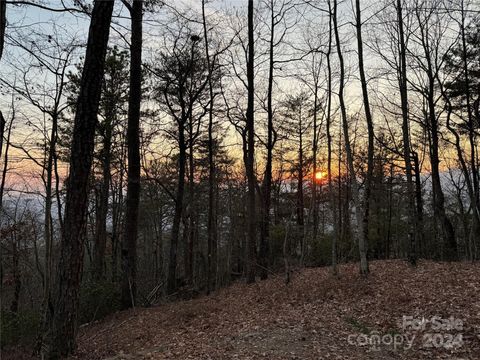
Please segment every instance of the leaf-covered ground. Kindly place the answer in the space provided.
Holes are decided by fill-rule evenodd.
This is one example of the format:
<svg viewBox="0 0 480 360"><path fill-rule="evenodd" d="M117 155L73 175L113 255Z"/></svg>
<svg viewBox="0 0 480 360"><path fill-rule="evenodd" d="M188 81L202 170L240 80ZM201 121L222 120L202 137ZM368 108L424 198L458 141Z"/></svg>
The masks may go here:
<svg viewBox="0 0 480 360"><path fill-rule="evenodd" d="M415 270L402 261L377 261L371 263L371 273L367 279L361 277L355 264L341 265L339 278L332 277L328 268L306 269L293 275L291 283L286 286L281 276L251 285L239 283L207 297L117 313L100 322L82 327L78 337L79 347L74 359L340 359L480 359L480 265L467 263L438 263L422 261ZM423 329L415 329L404 321L423 318L435 322L424 323Z"/></svg>

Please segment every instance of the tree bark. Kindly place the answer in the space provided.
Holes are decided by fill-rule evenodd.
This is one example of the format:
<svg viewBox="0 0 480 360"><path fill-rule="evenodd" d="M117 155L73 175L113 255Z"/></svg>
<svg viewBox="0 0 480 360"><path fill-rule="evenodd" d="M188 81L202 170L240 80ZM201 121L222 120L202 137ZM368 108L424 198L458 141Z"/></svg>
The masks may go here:
<svg viewBox="0 0 480 360"><path fill-rule="evenodd" d="M247 283L254 283L256 270L256 237L255 192L255 182L254 163L255 159L254 154L254 139L255 135L254 124L254 26L253 17L254 13L253 0L248 0L248 49L247 72L248 96L248 103L246 115L247 143L248 147L246 167L246 173L248 185L247 204L247 229L248 229L246 266L247 272Z"/></svg>
<svg viewBox="0 0 480 360"><path fill-rule="evenodd" d="M185 279L187 284L192 284L193 280L193 271L194 261L193 257L194 253L194 246L196 234L196 221L197 217L196 210L195 187L194 178L195 171L194 156L194 130L193 117L191 113L188 124L189 132L189 137L188 142L189 146L188 159L188 231L187 241L185 245L185 257L184 261L185 265Z"/></svg>
<svg viewBox="0 0 480 360"><path fill-rule="evenodd" d="M436 60L432 57L434 52L430 43L432 32L429 26L430 18L423 20L420 14L417 10L416 16L419 23L419 34L425 62L424 69L427 80L424 93L423 94L425 98L427 107L427 112L425 121L427 129L429 133L431 144L429 153L430 158L432 185L434 216L440 223L441 229L443 234L444 250L443 257L447 260L453 260L457 258L457 247L454 228L445 211L445 199L441 184L439 165L440 161L439 156L439 125L436 110L435 87L436 89L436 74L438 74L438 69L434 68L436 64Z"/></svg>
<svg viewBox="0 0 480 360"><path fill-rule="evenodd" d="M316 243L318 234L318 225L319 219L317 179L316 180L317 168L318 140L318 105L319 101L318 92L319 89L318 76L315 75L314 86L314 99L313 122L313 137L312 152L313 164L312 187L312 215L313 219L312 228L312 239L313 243ZM321 191L321 185L320 188Z"/></svg>
<svg viewBox="0 0 480 360"><path fill-rule="evenodd" d="M15 109L12 105L12 115L8 128L6 136L6 145L5 149L3 167L2 171L2 175L0 183L0 209L3 209L3 195L6 181L6 177L8 169L8 165L9 153L11 133L12 132L13 124L15 117ZM4 123L4 127L6 125L5 123L5 119L3 119Z"/></svg>
<svg viewBox="0 0 480 360"><path fill-rule="evenodd" d="M99 205L97 211L95 238L93 278L97 280L103 279L105 275L105 254L107 235L107 224L108 206L111 172L110 174L111 152L112 122L112 118L109 116L114 116L114 114L110 114L106 120L105 129L105 133L103 139L103 147L101 156L102 170L102 182L100 188L100 192ZM114 106L110 107L114 110Z"/></svg>
<svg viewBox="0 0 480 360"><path fill-rule="evenodd" d="M462 9L461 16L462 16L461 23L462 58L462 65L464 74L465 88L466 103L468 119L467 123L470 152L470 166L472 175L473 191L471 195L473 219L469 237L472 244L475 243L475 239L478 239L480 235L479 197L480 191L478 177L476 146L476 129L471 101L471 89L470 76L468 66L468 51L466 43L465 12L463 0L461 2ZM468 173L464 176L469 177Z"/></svg>
<svg viewBox="0 0 480 360"><path fill-rule="evenodd" d="M410 141L410 129L408 104L407 81L406 48L404 33L404 29L402 5L402 0L397 0L397 16L399 43L400 50L399 57L400 67L398 77L401 101L402 121L403 153L404 157L407 185L407 219L408 223L407 238L409 242L409 261L411 265L415 266L417 261L417 249L416 232L418 229L418 217L416 213L414 199L415 200L412 173Z"/></svg>
<svg viewBox="0 0 480 360"><path fill-rule="evenodd" d="M115 1L101 1L97 0L94 4L90 26L87 47L74 123L70 160L70 171L67 186L64 228L61 240L61 251L53 297L47 303L46 330L43 341L42 352L45 359L56 359L67 356L73 352L76 340L80 282L83 268L83 260L86 224L86 214L88 203L88 186L93 154L95 130L102 81L112 13Z"/></svg>
<svg viewBox="0 0 480 360"><path fill-rule="evenodd" d="M10 307L10 311L17 314L19 307L20 297L21 285L22 287L21 273L19 261L19 246L20 236L17 236L17 232L23 231L19 225L24 225L16 223L12 227L12 232L11 236L12 244L12 271L14 288L12 301Z"/></svg>
<svg viewBox="0 0 480 360"><path fill-rule="evenodd" d="M297 182L297 191L296 195L297 199L296 210L296 217L298 229L299 236L300 250L300 254L301 264L303 265L304 258L305 252L305 240L304 227L305 223L304 218L304 193L303 189L304 175L304 160L303 137L303 123L302 104L300 104L299 114L298 131L299 140L298 157Z"/></svg>
<svg viewBox="0 0 480 360"><path fill-rule="evenodd" d="M177 260L178 242L180 230L180 226L183 209L183 203L185 183L185 173L186 153L185 136L184 123L181 119L178 123L178 138L179 150L178 171L177 188L173 221L170 241L169 262L169 267L167 281L167 290L170 295L176 290L176 274Z"/></svg>
<svg viewBox="0 0 480 360"><path fill-rule="evenodd" d="M6 0L0 0L0 61L2 58L3 52L5 39L6 21ZM3 141L5 125L5 120L3 115L1 111L0 112L0 158L2 154L3 145ZM1 202L1 198L0 201Z"/></svg>
<svg viewBox="0 0 480 360"><path fill-rule="evenodd" d="M52 185L54 160L56 155L57 129L58 123L58 115L55 111L52 119L52 123L47 160L45 190L45 205L44 228L45 252L44 292L44 299L45 303L49 300L52 285L53 267L53 240L52 217L51 213L52 209Z"/></svg>
<svg viewBox="0 0 480 360"><path fill-rule="evenodd" d="M331 120L332 98L332 74L331 63L332 41L333 32L332 25L332 15L331 2L328 0L329 20L329 34L328 49L326 54L328 78L327 81L327 111L326 124L327 146L327 167L328 187L330 202L330 206L333 217L333 229L334 229L331 246L332 246L332 271L333 275L338 275L337 262L337 240L339 237L339 230L337 220L337 213L335 203L335 196L333 187L332 170L332 143L331 126L332 118ZM341 187L340 178L338 174L338 186ZM340 174L340 168L338 173Z"/></svg>
<svg viewBox="0 0 480 360"><path fill-rule="evenodd" d="M3 141L5 129L6 122L2 112L0 110L0 159L2 155L3 145Z"/></svg>
<svg viewBox="0 0 480 360"><path fill-rule="evenodd" d="M339 91L338 95L340 104L342 120L342 125L347 161L347 165L349 173L349 178L357 223L357 229L355 232L360 250L362 249L366 252L365 243L364 219L362 215L358 182L356 176L356 172L354 167L353 154L351 147L349 132L349 128L344 97L345 69L340 40L337 18L337 0L334 0L333 19L337 51L339 62L340 70ZM368 272L368 265L366 253L360 253L360 269L362 274L366 275Z"/></svg>
<svg viewBox="0 0 480 360"><path fill-rule="evenodd" d="M420 169L419 158L417 153L412 151L412 155L414 166L413 171L414 169L415 197L415 202L417 222L416 221L417 226L416 231L418 238L416 242L417 247L420 249L420 253L422 253L421 249L425 247L425 241L423 221L423 200L421 178L421 174ZM425 256L425 250L424 253Z"/></svg>
<svg viewBox="0 0 480 360"><path fill-rule="evenodd" d="M0 60L1 60L3 53L5 40L6 20L6 0L0 0Z"/></svg>
<svg viewBox="0 0 480 360"><path fill-rule="evenodd" d="M365 275L368 273L368 267L367 252L369 237L369 223L371 195L371 190L373 174L374 160L374 129L368 94L367 84L364 67L362 31L362 26L360 0L356 0L356 20L357 42L359 67L360 79L362 91L365 116L367 124L368 136L367 169L367 174L365 184L363 224L363 234L359 238L360 272Z"/></svg>
<svg viewBox="0 0 480 360"><path fill-rule="evenodd" d="M215 64L211 61L209 49L209 43L205 10L205 4L206 0L202 0L202 11L203 27L205 42L205 50L208 69L208 77L209 97L210 103L208 111L208 167L209 171L208 180L208 209L207 232L207 250L208 254L207 265L207 293L216 288L217 262L217 211L215 195L216 179L216 170L214 156L213 119L214 93L212 77Z"/></svg>
<svg viewBox="0 0 480 360"><path fill-rule="evenodd" d="M135 306L136 292L136 248L138 232L138 212L140 196L140 112L142 87L142 34L143 0L133 0L130 10L131 19L130 72L130 87L128 116L127 139L128 163L127 177L128 177L126 204L125 229L122 244L121 258L122 264L122 290L121 301L124 308Z"/></svg>
<svg viewBox="0 0 480 360"><path fill-rule="evenodd" d="M259 272L261 280L268 279L268 261L270 237L270 217L271 199L272 177L273 148L275 143L273 121L273 91L274 69L274 50L275 28L274 2L270 1L271 10L270 21L269 58L269 64L267 98L267 153L264 177L261 189L261 220L260 235L259 258L259 263L260 267Z"/></svg>

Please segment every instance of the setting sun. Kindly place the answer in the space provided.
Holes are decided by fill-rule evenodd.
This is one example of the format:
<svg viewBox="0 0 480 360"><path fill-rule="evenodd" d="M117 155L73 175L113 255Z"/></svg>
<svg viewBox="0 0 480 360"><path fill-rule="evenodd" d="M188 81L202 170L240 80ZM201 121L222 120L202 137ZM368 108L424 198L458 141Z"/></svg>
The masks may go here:
<svg viewBox="0 0 480 360"><path fill-rule="evenodd" d="M315 174L315 180L320 181L324 179L325 179L325 178L327 174L326 172L321 171L317 171Z"/></svg>

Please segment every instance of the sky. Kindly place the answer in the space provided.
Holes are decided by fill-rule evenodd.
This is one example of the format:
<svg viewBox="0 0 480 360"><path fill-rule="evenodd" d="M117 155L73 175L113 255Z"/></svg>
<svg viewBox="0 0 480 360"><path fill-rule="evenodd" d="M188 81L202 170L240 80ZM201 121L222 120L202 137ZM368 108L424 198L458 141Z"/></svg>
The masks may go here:
<svg viewBox="0 0 480 360"><path fill-rule="evenodd" d="M8 23L5 55L0 67L0 77L11 82L22 83L21 73L28 67L31 75L27 82L28 86L34 86L53 83L54 77L31 67L32 58L18 48L18 44L35 49L29 41L34 37L39 37L46 43L48 52L48 37L52 36L61 43L69 43L73 40L80 45L86 41L89 21L87 17L61 13L54 13L30 6L16 6L8 5L7 10ZM41 129L48 128L48 120L18 96L15 100L17 105L15 126L12 132L16 145L25 145L31 149L34 157L40 156L39 147L49 133ZM356 57L353 27L347 22L352 20L352 1L348 0L342 4L340 11L345 54L347 63L347 102L349 112L353 114L361 110L361 95L356 66ZM22 179L29 179L25 183L32 188L42 188L42 183L37 179L41 168L29 161L21 151L13 149L11 153L12 165L10 183L18 183ZM147 60L159 49L158 37L170 20L163 8L159 13L145 15L146 48L144 52ZM218 17L221 27L234 20L236 11L244 13L248 2L244 0L216 0L209 3L208 14ZM127 46L120 38L125 35L128 40L128 29L129 23L122 5L117 1L113 30L111 34L112 41ZM325 26L321 24L322 19L313 12L306 12L300 20L310 24L311 37L319 34L320 41L326 42L321 34ZM368 46L364 49L367 60L367 78L375 78L383 65L378 57L374 55L372 50ZM299 83L289 78L278 77L276 93L280 99L287 93L296 91ZM11 92L4 85L0 90L0 106L8 118L10 114ZM180 9L194 8L199 12L201 4L200 0L172 0L168 4ZM381 1L362 1L364 19L368 19L381 6ZM376 36L368 22L364 27L364 38L368 41ZM73 56L71 70L74 63L79 62L84 49L79 47ZM369 85L372 90L381 89L382 84L376 80L371 80ZM291 34L291 40L300 42L303 30ZM232 133L228 140L229 144L239 144L239 139ZM60 0L45 0L44 3L58 8ZM53 93L54 89L50 84L48 88L39 88L38 92ZM62 173L67 171L66 164L62 164ZM49 102L46 98L38 98L40 102ZM265 85L260 82L256 84L260 89ZM68 6L74 0L66 0ZM255 0L255 6L259 6L260 2Z"/></svg>

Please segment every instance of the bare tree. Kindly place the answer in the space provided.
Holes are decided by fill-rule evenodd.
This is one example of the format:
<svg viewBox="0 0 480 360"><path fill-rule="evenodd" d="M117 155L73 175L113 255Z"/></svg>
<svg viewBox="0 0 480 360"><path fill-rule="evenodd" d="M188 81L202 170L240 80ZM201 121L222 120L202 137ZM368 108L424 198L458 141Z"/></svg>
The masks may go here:
<svg viewBox="0 0 480 360"><path fill-rule="evenodd" d="M128 173L125 226L121 255L122 263L122 306L126 308L135 306L136 290L136 250L138 226L138 218L140 195L140 111L142 92L142 32L143 0L132 0L131 4L125 0L123 2L127 7L130 13L131 19L130 61L130 82L129 105L127 134L128 168Z"/></svg>
<svg viewBox="0 0 480 360"><path fill-rule="evenodd" d="M458 5L459 20L453 13L450 17L456 22L459 28L459 42L446 57L446 75L448 79L445 85L439 80L447 108L447 126L454 136L454 142L472 206L472 223L469 235L469 241L472 247L480 235L480 189L478 173L478 154L477 145L478 111L480 100L480 96L475 93L477 78L475 69L476 59L479 53L475 38L475 34L480 32L473 24L468 24L467 14L468 10L468 2L461 0ZM459 132L466 132L469 150L463 148ZM461 121L458 125L452 120L452 115ZM445 3L455 8L455 4ZM463 153L468 151L468 155Z"/></svg>
<svg viewBox="0 0 480 360"><path fill-rule="evenodd" d="M285 120L282 124L283 131L286 133L285 137L291 145L293 150L295 160L292 160L292 174L296 181L296 199L295 210L297 226L297 238L298 246L295 246L300 249L300 259L302 264L306 255L305 212L305 179L308 172L310 155L307 151L307 135L311 134L313 121L316 120L314 115L312 120L310 108L311 106L308 92L300 92L300 93L288 96L283 104L284 109L283 113Z"/></svg>
<svg viewBox="0 0 480 360"><path fill-rule="evenodd" d="M439 224L443 234L444 246L444 255L448 260L457 258L457 247L454 228L446 213L445 206L445 197L442 187L439 168L440 158L439 152L440 146L440 118L437 109L438 98L436 92L438 74L444 61L441 57L441 52L443 28L446 24L435 10L435 5L440 3L435 0L417 0L414 12L418 29L412 38L419 48L418 54L411 51L411 55L425 79L417 86L413 81L409 81L423 98L425 102L425 113L424 126L427 132L430 148L429 152L432 180L432 188L434 215Z"/></svg>
<svg viewBox="0 0 480 360"><path fill-rule="evenodd" d="M7 172L8 172L9 156L9 149L11 145L10 140L14 122L16 115L16 111L14 103L14 95L12 95L11 110L11 117L7 128L6 137L6 141L5 152L3 156L3 161L2 176L0 182L0 209L3 209L3 196L5 188ZM4 124L6 125L6 120Z"/></svg>
<svg viewBox="0 0 480 360"><path fill-rule="evenodd" d="M359 248L363 253L360 254L360 261L361 259L360 269L361 273L365 275L368 273L368 266L366 254L366 245L365 232L363 228L364 224L361 209L360 194L358 181L354 164L353 153L350 140L349 127L344 97L345 77L345 68L340 39L339 29L337 15L337 0L334 0L333 5L333 24L335 35L337 53L339 60L340 73L339 86L339 90L338 94L342 119L342 127L345 147L347 160L347 165L349 172L349 183L351 187L352 197L357 223L357 229L355 233L357 237Z"/></svg>
<svg viewBox="0 0 480 360"><path fill-rule="evenodd" d="M402 121L403 148L407 185L407 205L408 231L407 235L410 245L409 260L412 265L416 265L417 257L417 247L415 230L419 231L418 218L416 215L413 186L410 143L410 126L408 104L406 47L404 25L402 0L398 0L396 5L397 11L398 34L399 54L399 62L400 66L398 70L398 79L401 99ZM413 221L413 218L418 219Z"/></svg>
<svg viewBox="0 0 480 360"><path fill-rule="evenodd" d="M193 150L193 144L190 144L187 135L189 128L189 124L199 124L200 120L207 114L208 108L203 102L207 96L206 90L209 83L209 74L205 58L198 46L200 38L187 27L182 27L179 31L173 34L173 47L170 51L166 51L161 54L161 65L156 69L151 70L160 81L157 91L161 95L160 102L170 117L174 120L175 128L166 130L168 135L175 140L178 146L178 159L177 188L174 196L174 214L172 224L170 243L169 266L167 280L167 287L169 292L174 292L176 288L176 273L178 244L185 205L184 200L187 157L187 150Z"/></svg>
<svg viewBox="0 0 480 360"><path fill-rule="evenodd" d="M360 236L358 246L359 244L360 262L360 270L363 275L367 274L368 272L367 249L369 236L369 219L371 191L374 163L374 128L368 93L366 76L365 75L363 53L362 26L360 0L356 0L356 26L357 38L358 58L360 78L363 98L363 102L368 132L367 172L365 184L364 206L363 225L363 230L364 234Z"/></svg>
<svg viewBox="0 0 480 360"><path fill-rule="evenodd" d="M254 157L255 137L254 112L254 98L255 94L254 85L254 59L255 55L254 46L254 11L253 0L248 0L248 45L247 68L248 102L246 116L247 148L247 156L245 166L248 186L247 205L247 230L248 234L247 241L247 257L246 261L247 283L251 283L255 282L256 263L256 224L255 187L256 181L254 169L255 155Z"/></svg>
<svg viewBox="0 0 480 360"><path fill-rule="evenodd" d="M74 350L77 330L77 322L80 281L82 272L85 234L85 219L87 206L88 188L88 183L92 161L96 119L100 97L104 66L114 1L95 1L91 21L79 96L77 101L70 161L70 171L67 186L64 227L61 242L61 251L57 274L57 278L52 296L48 302L46 322L46 330L43 340L42 355L51 359L69 355Z"/></svg>
<svg viewBox="0 0 480 360"><path fill-rule="evenodd" d="M332 238L332 271L333 275L337 275L338 271L337 266L337 243L339 239L340 233L338 226L337 213L335 206L335 196L333 188L332 169L332 136L331 132L332 114L332 70L331 59L333 35L332 18L333 16L331 2L332 1L328 0L328 46L326 54L327 68L327 104L326 125L327 147L327 166L328 188L330 200L330 206L333 216L333 224L334 232ZM338 185L340 189L340 174Z"/></svg>
<svg viewBox="0 0 480 360"><path fill-rule="evenodd" d="M5 39L6 19L6 0L0 0L0 61L2 58L3 52ZM6 122L2 113L0 109L0 158L2 153L3 147L3 140L5 128L5 124Z"/></svg>
<svg viewBox="0 0 480 360"><path fill-rule="evenodd" d="M205 45L205 52L208 70L209 109L208 110L208 167L209 171L208 178L208 184L209 188L208 197L208 209L207 232L207 292L216 287L217 249L217 243L218 239L217 228L217 211L215 195L216 179L216 170L214 156L215 156L213 126L214 97L213 72L215 65L215 56L212 60L210 56L209 39L205 9L205 4L206 0L202 0L202 14L203 30Z"/></svg>

